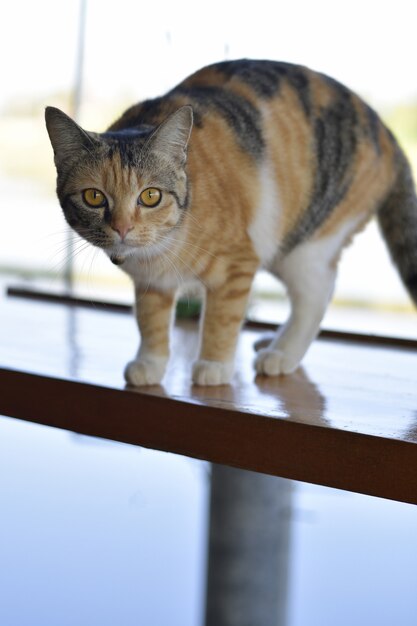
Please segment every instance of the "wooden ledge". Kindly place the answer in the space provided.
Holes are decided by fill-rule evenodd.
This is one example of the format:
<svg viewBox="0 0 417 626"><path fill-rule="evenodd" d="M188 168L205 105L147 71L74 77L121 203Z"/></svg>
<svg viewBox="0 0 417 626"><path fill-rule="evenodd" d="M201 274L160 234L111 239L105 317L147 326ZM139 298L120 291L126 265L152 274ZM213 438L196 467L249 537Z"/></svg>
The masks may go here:
<svg viewBox="0 0 417 626"><path fill-rule="evenodd" d="M73 431L289 478L417 504L417 363L415 342L385 340L385 344L341 334L316 341L299 370L292 376L276 378L254 377L252 345L265 328L247 328L242 332L237 359L237 371L232 386L201 388L190 385L190 372L198 341L196 323L188 321L176 324L173 341L173 357L163 385L135 390L125 388L122 376L123 367L136 351L137 335L133 319L122 310L82 306L71 301L56 303L9 298L2 302L0 332L0 414Z"/></svg>

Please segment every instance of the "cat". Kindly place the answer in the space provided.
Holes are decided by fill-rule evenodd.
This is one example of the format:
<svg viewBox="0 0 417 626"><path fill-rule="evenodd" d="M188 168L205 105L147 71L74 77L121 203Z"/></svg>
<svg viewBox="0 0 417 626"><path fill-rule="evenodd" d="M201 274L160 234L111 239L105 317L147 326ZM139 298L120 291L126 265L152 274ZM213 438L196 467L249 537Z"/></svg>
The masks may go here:
<svg viewBox="0 0 417 626"><path fill-rule="evenodd" d="M259 351L254 362L257 374L273 376L294 372L316 335L333 291L340 252L375 213L393 260L413 300L417 304L417 202L410 167L396 140L372 108L346 87L329 77L301 66L280 62L242 59L217 63L197 71L164 96L147 100L128 109L104 134L86 132L58 108L46 107L46 125L53 148L57 174L57 193L67 222L80 236L101 249L134 280L136 313L141 339L138 356L125 367L126 382L135 386L161 383L169 357L169 333L176 294L181 285L196 282L204 287L205 297L199 357L193 366L192 381L199 385L229 384L233 376L235 349L254 275L260 266L270 271L286 285L292 312L269 345Z"/></svg>

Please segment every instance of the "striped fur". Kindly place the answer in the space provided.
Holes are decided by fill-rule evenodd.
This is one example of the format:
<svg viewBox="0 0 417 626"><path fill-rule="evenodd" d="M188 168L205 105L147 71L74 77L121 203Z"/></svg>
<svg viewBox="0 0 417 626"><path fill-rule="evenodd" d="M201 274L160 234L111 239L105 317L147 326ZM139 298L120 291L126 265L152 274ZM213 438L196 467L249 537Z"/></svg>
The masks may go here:
<svg viewBox="0 0 417 626"><path fill-rule="evenodd" d="M104 134L88 133L57 109L47 108L46 119L58 173L57 192L68 223L84 238L105 250L109 257L132 277L136 287L137 316L142 338L137 358L125 369L128 382L137 385L160 382L169 353L169 329L176 292L186 284L198 282L206 292L200 355L193 371L194 383L217 384L230 382L237 339L255 271L262 265L284 281L292 304L292 315L268 348L261 350L255 362L258 373L274 375L294 371L315 336L333 290L338 259L345 244L376 213L394 261L411 296L417 304L417 202L409 166L397 142L375 112L356 95L335 80L301 66L269 61L242 60L217 63L198 71L162 97L137 104L126 111ZM162 201L154 208L146 208L137 200L147 187L162 190ZM86 206L81 192L91 188L100 190L108 201L98 209Z"/></svg>

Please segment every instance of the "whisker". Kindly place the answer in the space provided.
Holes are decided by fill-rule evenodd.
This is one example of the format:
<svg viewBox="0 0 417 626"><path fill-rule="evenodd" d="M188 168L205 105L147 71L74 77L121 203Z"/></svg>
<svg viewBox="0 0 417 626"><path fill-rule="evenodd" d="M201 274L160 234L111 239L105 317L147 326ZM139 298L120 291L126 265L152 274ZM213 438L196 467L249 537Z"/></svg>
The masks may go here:
<svg viewBox="0 0 417 626"><path fill-rule="evenodd" d="M219 257L210 251L202 247L187 240L184 241L180 239L175 237L171 234L169 238L176 243L180 244L183 248L190 247L195 248L197 252L198 251L203 252L208 255L215 259Z"/></svg>
<svg viewBox="0 0 417 626"><path fill-rule="evenodd" d="M172 260L169 256L165 256L161 258L162 262L166 261L174 271L177 277L178 282L178 286L182 286L185 282L184 278L181 273L179 269L175 264L173 258ZM162 248L168 252L172 254L172 250L171 250L161 242L162 244ZM174 254L175 258L179 258L178 256Z"/></svg>
<svg viewBox="0 0 417 626"><path fill-rule="evenodd" d="M172 256L185 266L194 277L200 282L207 287L204 282L201 278L193 269L189 264L187 264L181 256L169 246L169 242L167 237L159 242L161 244L162 248L166 250L168 254ZM184 279L182 278L181 284L185 283ZM165 257L162 259L169 259L169 256ZM172 261L172 259L169 260Z"/></svg>
<svg viewBox="0 0 417 626"><path fill-rule="evenodd" d="M186 217L186 219L191 220L189 221L193 222L193 226L198 229L201 233L204 232L204 229L202 225L197 219L191 212L187 212Z"/></svg>
<svg viewBox="0 0 417 626"><path fill-rule="evenodd" d="M62 272L68 260L75 260L79 255L90 247L87 241L85 244L80 246L76 249L71 249L69 254L65 255L65 257L50 267L50 271L55 272Z"/></svg>
<svg viewBox="0 0 417 626"><path fill-rule="evenodd" d="M171 234L164 236L163 241L169 245L169 249L176 254L179 255L181 251L185 251L187 247L193 248L190 253L192 262L196 262L198 257L198 251L206 252L198 246L187 241L183 241L177 238ZM174 250L169 244L174 244L174 245L178 244ZM182 258L182 260L185 265L185 262Z"/></svg>
<svg viewBox="0 0 417 626"><path fill-rule="evenodd" d="M52 254L48 260L48 262L52 262L57 256L65 255L65 258L67 258L73 254L73 253L85 248L89 245L85 242L80 242L75 247L67 245L69 244L64 244L57 248L53 254Z"/></svg>

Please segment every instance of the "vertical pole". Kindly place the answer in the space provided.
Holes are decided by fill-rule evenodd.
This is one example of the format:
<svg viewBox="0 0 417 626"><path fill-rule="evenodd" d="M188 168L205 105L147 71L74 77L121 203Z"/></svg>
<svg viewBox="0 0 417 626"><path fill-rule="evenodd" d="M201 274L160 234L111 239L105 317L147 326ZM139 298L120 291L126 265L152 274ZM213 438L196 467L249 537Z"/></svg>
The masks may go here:
<svg viewBox="0 0 417 626"><path fill-rule="evenodd" d="M78 34L76 57L75 74L74 86L72 96L72 109L71 113L75 120L78 120L82 96L84 64L85 42L85 30L86 22L87 0L80 0L79 9Z"/></svg>
<svg viewBox="0 0 417 626"><path fill-rule="evenodd" d="M290 528L291 482L283 479L218 465L212 465L206 615L206 626L284 626L286 619Z"/></svg>
<svg viewBox="0 0 417 626"><path fill-rule="evenodd" d="M79 117L79 113L82 93L84 61L85 39L85 30L86 18L87 0L80 0L79 9L78 32L78 39L76 53L75 78L72 94L71 114L76 121ZM74 239L72 231L69 227L67 233L67 253L64 270L64 283L68 292L71 293L73 289L73 265Z"/></svg>

